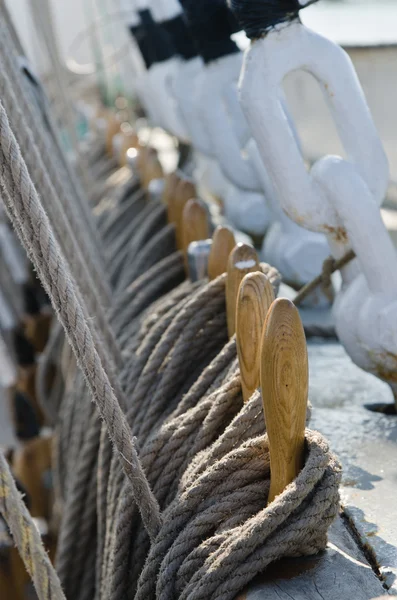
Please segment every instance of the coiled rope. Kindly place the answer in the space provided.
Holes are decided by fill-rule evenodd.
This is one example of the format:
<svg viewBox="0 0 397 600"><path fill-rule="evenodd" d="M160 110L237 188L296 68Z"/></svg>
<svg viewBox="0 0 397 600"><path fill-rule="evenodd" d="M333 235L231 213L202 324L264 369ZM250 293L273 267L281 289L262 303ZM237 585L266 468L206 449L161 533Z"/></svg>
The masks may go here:
<svg viewBox="0 0 397 600"><path fill-rule="evenodd" d="M48 219L42 208L36 191L31 181L25 164L14 136L10 128L4 108L0 104L0 155L2 167L0 179L4 202L8 214L15 227L28 255L36 267L43 285L64 328L102 418L106 422L109 434L122 461L123 467L132 484L144 522L153 538L160 525L160 517L157 502L150 490L138 459L134 441L131 437L126 421L96 349L89 325L76 295L75 286L54 236Z"/></svg>
<svg viewBox="0 0 397 600"><path fill-rule="evenodd" d="M228 343L225 313L225 275L208 284L183 284L159 300L170 279L165 277L162 288L150 289L135 305L134 339L124 345L129 357L121 375L116 378L100 358L92 324L88 322L71 274L56 241L7 120L4 108L0 105L0 183L7 210L59 316L104 423L101 437L99 419L88 403L79 410L73 410L70 435L80 437L83 450L78 462L79 477L65 491L69 514L77 516L77 507L84 508L70 530L64 530L60 569L63 574L75 569L76 575L70 582L69 598L92 598L93 592L103 598L190 598L232 598L259 572L279 556L312 554L325 546L327 528L337 512L340 467L320 435L306 430L307 462L296 480L271 504L265 508L269 479L269 456L260 396L257 392L246 405L242 404L240 377L236 370L234 340ZM130 310L130 303L123 304L131 290L145 289L143 274L122 297L123 319ZM81 387L69 396L74 407L84 386L80 375ZM181 270L182 256L176 252L168 257ZM112 457L104 428L115 446L117 459ZM87 432L73 426L83 414ZM142 464L138 457L133 435L138 439ZM113 393L111 380L119 390L121 380L125 389ZM147 297L152 298L153 313L147 310ZM47 590L40 587L40 598L49 598ZM76 485L80 477L86 482L84 487ZM95 500L99 509L96 520Z"/></svg>

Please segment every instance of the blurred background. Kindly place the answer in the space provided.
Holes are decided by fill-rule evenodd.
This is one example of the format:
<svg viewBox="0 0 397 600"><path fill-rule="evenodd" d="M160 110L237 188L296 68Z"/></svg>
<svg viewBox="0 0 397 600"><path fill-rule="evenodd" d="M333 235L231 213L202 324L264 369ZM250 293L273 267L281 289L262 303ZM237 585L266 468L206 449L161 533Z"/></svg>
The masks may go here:
<svg viewBox="0 0 397 600"><path fill-rule="evenodd" d="M117 95L117 88L122 85L124 94L132 97L134 93L133 67L125 25L128 13L129 0L6 0L24 43L25 50L33 66L43 78L49 75L48 53L43 39L39 34L42 2L50 2L57 34L60 56L68 68L68 74L71 78L71 91L75 90L77 98L82 89L98 83L107 86ZM342 45L349 54L355 66L388 156L391 170L391 183L386 204L397 206L397 0L321 0L302 12L305 24ZM301 72L291 75L285 85L290 107L296 119L305 152L309 160L324 153L334 153L343 154L338 137L330 118L319 88L309 75ZM243 48L247 42L240 34L237 39ZM106 64L106 76L102 73Z"/></svg>

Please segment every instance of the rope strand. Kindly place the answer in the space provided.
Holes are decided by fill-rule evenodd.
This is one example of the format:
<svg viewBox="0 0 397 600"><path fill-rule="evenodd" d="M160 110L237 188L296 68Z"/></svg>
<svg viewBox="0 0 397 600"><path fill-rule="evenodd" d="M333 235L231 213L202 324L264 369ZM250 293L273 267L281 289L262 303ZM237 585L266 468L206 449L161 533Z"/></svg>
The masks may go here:
<svg viewBox="0 0 397 600"><path fill-rule="evenodd" d="M0 141L3 166L0 179L5 204L12 222L16 221L16 215L24 235L20 238L30 258L37 269L46 290L61 321L100 413L106 424L109 434L122 462L126 475L130 479L136 501L140 508L143 521L151 537L156 535L161 522L158 504L151 491L140 464L134 441L131 437L128 425L98 355L90 329L76 296L74 284L56 241L53 236L50 224L41 206L35 189L31 181L14 136L10 128L4 108L0 104ZM17 184L21 190L20 203L18 195L12 194Z"/></svg>

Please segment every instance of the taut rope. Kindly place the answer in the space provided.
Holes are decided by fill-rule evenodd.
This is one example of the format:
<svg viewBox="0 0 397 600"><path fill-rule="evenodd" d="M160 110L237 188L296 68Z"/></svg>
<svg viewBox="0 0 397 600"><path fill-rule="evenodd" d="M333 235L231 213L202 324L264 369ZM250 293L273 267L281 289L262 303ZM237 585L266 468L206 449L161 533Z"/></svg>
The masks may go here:
<svg viewBox="0 0 397 600"><path fill-rule="evenodd" d="M131 437L127 423L96 349L90 328L76 294L74 282L55 239L48 219L42 208L36 191L31 181L25 164L14 136L10 128L4 108L0 104L0 155L2 167L0 179L4 202L10 218L15 226L28 255L37 268L41 280L64 328L102 418L106 422L109 434L120 456L125 472L130 480L141 511L143 520L153 538L160 526L160 517L157 502L150 490L140 464L133 439Z"/></svg>

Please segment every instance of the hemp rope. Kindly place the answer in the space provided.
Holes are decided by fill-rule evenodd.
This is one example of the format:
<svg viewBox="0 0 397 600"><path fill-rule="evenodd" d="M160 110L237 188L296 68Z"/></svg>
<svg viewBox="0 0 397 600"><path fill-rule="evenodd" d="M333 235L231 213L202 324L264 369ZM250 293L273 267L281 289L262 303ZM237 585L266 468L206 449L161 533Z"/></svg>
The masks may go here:
<svg viewBox="0 0 397 600"><path fill-rule="evenodd" d="M43 396L43 400L45 403L44 396L44 392L42 388L43 379L44 379L46 370L45 366L47 361L47 350L40 363L40 367L38 377L38 386L40 390L40 394ZM171 252L171 248L168 249L163 246L159 246L159 252L162 248L163 253L166 255ZM52 347L49 343L48 354L52 354ZM48 411L53 411L53 407L47 406ZM130 236L132 233L130 230ZM52 419L54 416L52 414Z"/></svg>
<svg viewBox="0 0 397 600"><path fill-rule="evenodd" d="M234 577L236 566L236 560L239 565L242 558L247 547L258 554L262 566L268 564L269 560L273 560L275 550L272 543L271 548L266 550L266 546L262 544L258 549L256 545L258 537L258 531L261 535L260 541L265 541L269 537L269 527L274 526L275 518L269 519L270 525L266 521L264 517L269 509L263 509L263 496L257 492L253 496L252 491L253 484L251 480L246 481L244 478L248 478L252 476L251 470L245 467L247 463L246 454L248 454L250 460L259 462L258 455L258 450L263 448L263 441L255 446L254 441L249 441L246 447L239 448L232 453L230 465L228 463L230 456L226 455L225 459L226 467L231 468L233 473L236 467L236 461L241 455L241 449L243 452L243 467L240 472L244 495L249 491L252 502L248 517L243 526L241 524L241 514L238 520L230 523L229 517L224 519L223 526L223 530L220 532L216 529L210 541L205 547L199 546L194 558L193 571L191 568L191 561L181 563L186 573L190 574L190 579L187 578L185 573L182 583L173 579L171 585L180 585L183 593L185 589L189 590L193 585L193 594L207 594L198 597L208 597L209 591L218 594L210 597L218 597L220 590L223 594L222 597L233 597L238 589L241 589L242 581L241 577L237 582ZM321 480L316 489L317 495L317 504L306 502L305 510L299 515L300 519L295 516L291 521L298 531L302 521L305 519L305 523L313 524L314 533L310 530L310 537L302 539L296 534L298 540L295 539L293 535L285 540L286 533L281 532L280 542L283 541L284 545L280 543L278 549L282 554L288 551L298 553L302 553L312 552L323 546L325 541L324 532L328 525L328 523L336 511L337 503L329 492L335 489L335 482L331 476L336 479L337 469L334 464L327 482L325 474L326 470L324 466ZM175 510L175 515L181 525L181 518L185 513L187 509L192 510L191 506L195 499L195 494L190 491L189 484L190 471L194 470L194 476L197 477L197 468L188 470L188 476L181 479L182 483L185 487L184 496L181 493L181 499L177 498L175 502L170 508ZM231 497L242 492L239 490L227 494L228 490L224 478L214 490L214 483L218 482L212 478L218 474L210 472L208 476L204 469L204 471L200 477L200 485L203 478L203 486L207 485L210 489L213 497L207 502L212 505L215 497L220 503L223 497ZM292 498L288 498L289 502L284 502L283 509L292 507L296 510L298 505L303 506L302 500L302 496L310 486L312 481L308 487L307 481L303 480L304 485L302 490L296 485L300 477L292 484L294 495L288 487L284 494L289 493ZM169 524L164 523L161 532L164 528L164 535L156 543L148 557L154 556L152 563L147 563L153 570L153 565L157 564L164 550L164 544L170 537ZM142 573L138 589L138 596L148 598L147 591L144 589L146 585L153 586L153 578L147 577L146 568ZM246 571L244 580L249 581L258 567L258 559L253 562L245 562L243 566ZM205 517L204 523L208 523L206 506L204 505L203 515L197 514L197 510L194 511L193 523L185 522L185 529L188 524L194 534L197 524L197 519ZM160 576L158 582L160 593L165 589L165 598L169 598L167 588L170 584L170 580L163 581L164 575L167 571L167 567L160 572ZM195 579L198 565L202 572L203 577L198 583ZM210 470L212 466L207 453L204 463L206 468ZM312 476L312 471L316 473L320 470L319 466L314 460L314 467L308 474ZM287 514L278 518L281 523L277 523L277 527L285 521ZM215 572L213 566L215 560L215 564L220 561L222 568L218 568ZM325 449L320 447L321 452L316 453L323 459ZM258 498L261 500L260 509L258 513L256 513ZM165 559L173 561L173 555L166 554ZM202 590L203 578L207 581L204 592ZM187 528L187 539L189 540L191 536L191 530ZM328 500L323 498L320 493L326 491ZM259 456L260 460L260 465L264 465L263 456ZM308 460L301 474L308 471L307 466ZM313 455L317 458L315 452L309 453L309 460ZM247 539L247 522L248 524L248 531L252 536ZM226 481L229 486L231 477L226 477ZM253 459L249 453L254 448ZM318 448L315 443L312 445L315 451ZM230 515L230 505L226 514ZM215 447L219 446L219 442L215 442ZM172 531L174 540L176 531ZM222 585L226 586L226 590L222 590ZM209 526L213 528L214 526L210 521ZM236 506L236 501L233 502L232 507ZM246 509L243 517L247 517ZM221 585L217 584L220 577ZM177 557L181 556L178 550ZM189 595L189 597L196 597L195 595ZM332 506L327 505L327 500ZM229 524L229 529L224 528ZM324 529L320 530L319 524ZM237 438L241 441L241 435ZM183 530L180 534L183 538ZM257 473L253 468L252 472ZM179 543L179 538L175 541ZM222 560L226 553L226 558ZM318 483L319 477L315 482ZM297 487L297 493L294 487ZM298 499L295 497L298 493ZM219 510L222 511L222 505ZM181 597L178 591L178 597ZM270 533L274 533L271 529ZM174 566L174 562L170 563ZM188 583L186 588L186 580ZM235 455L237 452L237 459Z"/></svg>
<svg viewBox="0 0 397 600"><path fill-rule="evenodd" d="M61 530L61 536L59 546L58 561L62 561L62 568L60 572L64 574L67 569L68 562L73 555L73 552L68 544L73 543L73 531L77 529L82 508L81 503L85 498L84 490L80 490L82 494L74 499L70 498L64 514L64 525L65 529ZM85 481L85 476L81 476L79 469L76 472L75 464L72 458L73 471L72 472L72 480L76 482L76 486L82 488L81 483ZM97 456L97 451L96 447L93 448L88 445L85 450L79 450L79 461L81 462L86 453L90 456ZM68 585L71 584L71 578L76 573L73 569L70 575L62 576L62 580L66 581ZM183 263L181 255L177 254L178 264L178 272L183 273ZM167 269L163 269L163 275L169 278L173 274ZM95 444L96 434L94 433L91 444ZM91 424L88 430L90 431L91 427L95 427L95 418L92 426ZM144 286L147 295L149 291L148 286ZM71 515L70 511L73 511L73 518ZM147 304L146 300L144 304ZM95 511L95 505L93 507Z"/></svg>
<svg viewBox="0 0 397 600"><path fill-rule="evenodd" d="M320 274L311 281L301 288L293 300L295 305L299 306L306 297L319 286L321 285L325 288L330 285L330 277L333 273L347 265L347 264L356 257L354 250L350 250L337 260L330 256L324 261L321 274Z"/></svg>
<svg viewBox="0 0 397 600"><path fill-rule="evenodd" d="M168 372L168 381L166 376L164 379L168 384L168 388L167 392L172 396L175 392L176 386L175 382L172 379L173 371L169 367ZM208 352L208 349L204 343L203 345L203 349L200 348L200 344L197 344L197 348L192 349L193 356L197 360L200 355L200 352ZM143 426L143 433L148 436L150 432L150 422L148 425L146 422L138 423L142 429ZM158 356L156 360L159 361L163 356L163 362L167 356L167 352L160 347L157 352ZM144 379L142 385L144 390L146 387L146 394L151 392L153 385L151 385ZM155 431L158 427L158 417L155 411L152 416L153 422L154 424L152 428ZM179 344L179 350L175 352L177 359L179 356L183 358L182 351L183 345L181 341ZM200 319L198 322L194 324L188 323L191 328L197 327L200 334L201 330L200 327L202 327ZM200 560L202 559L195 557L195 568L197 568L197 565L200 566ZM208 321L209 317L208 313L205 314L204 322L210 323L212 321ZM90 572L86 571L85 575L89 582L89 573ZM222 576L224 573L218 571L217 576ZM223 318L222 328L225 329L225 322ZM186 571L189 567L189 565L183 565ZM182 323L184 318L186 324L186 316L183 314ZM261 497L262 504L259 506L263 507L263 497ZM176 328L177 333L178 333L180 325L178 325L177 330ZM183 372L180 376L182 382L183 376ZM149 426L149 430L146 433L145 427L148 428ZM166 525L164 523L165 532L167 532ZM214 576L210 571L209 577ZM196 375L191 379L195 380L197 377ZM87 524L87 519L84 519L84 523ZM232 528L232 533L235 533L234 528ZM89 537L88 534L85 534L85 538ZM162 414L160 418L163 419L164 415ZM223 497L221 493L219 500ZM207 307L206 305L206 310L211 310ZM230 564L225 566L230 568ZM169 585L169 581L164 584ZM207 561L211 556L213 555L207 557ZM208 584L211 585L211 579ZM335 510L335 506L331 507ZM91 558L91 566L92 564L92 556ZM184 330L183 334L187 333ZM208 459L205 463L208 464ZM238 545L236 550L239 550ZM163 585L160 580L160 585ZM210 330L209 326L207 330ZM146 372L146 378L148 375ZM222 536L225 534L222 532ZM299 551L302 551L301 547ZM245 576L251 576L249 574ZM230 590L226 590L229 592L230 594ZM84 593L88 593L85 590ZM256 495L259 496L259 493ZM239 542L239 539L236 540ZM22 221L22 225L24 224ZM226 519L226 523L228 522ZM216 326L219 327L219 325ZM161 425L161 419L160 422ZM232 540L233 543L233 537ZM81 551L81 545L80 548ZM23 236L23 231L22 234ZM224 297L224 292L223 295ZM84 314L83 317L84 319ZM241 519L241 514L240 517ZM185 577L186 579L186 574ZM212 584L213 586L213 581Z"/></svg>
<svg viewBox="0 0 397 600"><path fill-rule="evenodd" d="M160 225L165 223L165 206L160 206L156 203L149 202L144 204L139 212L130 222L127 227L129 234L133 233L130 237L120 236L123 241L125 241L124 245L119 244L115 244L116 248L113 248L113 259L110 263L111 273L111 280L115 290L116 298L122 290L127 288L128 284L122 285L120 281L120 273L125 263L128 256L135 256L134 248L136 248L135 237L141 237L139 232L141 228L145 227L145 222L149 220L149 234L151 230L152 219L154 219L154 227L156 227L156 218L160 210ZM141 242L144 243L146 241L144 237ZM156 233L156 228L154 228L153 233ZM137 248L142 248L141 243ZM154 213L153 217L150 216Z"/></svg>
<svg viewBox="0 0 397 600"><path fill-rule="evenodd" d="M68 455L71 455L71 460L69 461L73 467L69 471L73 476L74 470L75 460L79 454L81 447L82 439L82 435L86 435L85 434L84 424L81 423L81 413L78 421L80 425L78 429L80 432L77 439L75 437L72 443L64 443L64 449L72 448L74 450L72 451L69 450ZM163 245L163 253L167 255L168 251ZM58 450L57 456L62 456L63 452ZM62 477L62 474L60 473L56 480L59 480L59 477ZM67 473L63 476L68 478Z"/></svg>
<svg viewBox="0 0 397 600"><path fill-rule="evenodd" d="M142 568L147 548L147 537L137 533L136 510L133 504L124 484L120 497L119 508L116 514L121 514L116 520L116 524L119 529L115 531L114 536L119 559L114 560L112 591L111 598L127 597L126 586L132 587L134 578L136 578ZM196 418L190 421L190 428L195 427L191 432L190 437L186 435L187 429L183 427L183 419L187 420L189 416L184 414L181 418L170 421L161 428L160 433L165 427L164 440L164 450L163 459L168 459L163 472L161 472L161 467L152 474L149 460L154 458L159 447L158 438L159 434L154 434L149 440L149 450L146 452L146 445L142 447L141 451L148 477L152 480L157 490L157 495L160 501L169 489L171 483L177 484L178 478L178 470L176 464L180 464L181 460L188 461L195 443L199 419L205 419L205 414L202 408L197 407ZM227 424L238 409L233 394L229 394L229 407L224 403L216 425L213 431L215 436L221 432L223 426ZM222 351L223 360L219 360L219 354L207 369L207 385L211 385L213 376L217 373L219 368L223 369L225 353ZM170 431L174 431L177 438L172 449L176 451L176 455L168 453L171 449L171 443L168 448L165 442ZM235 344L229 344L226 353L226 361L230 360L230 353L235 356ZM123 544L130 547L130 558L121 560L124 552ZM178 456L178 443L185 442L184 449ZM206 403L207 410L211 410L212 397ZM178 421L177 429L173 430L173 421ZM207 433L207 442L211 441L211 436ZM198 390L196 391L202 392L203 383ZM200 401L200 405L206 401ZM139 558L136 551L138 548ZM214 395L218 394L218 389ZM107 597L104 593L102 597ZM172 472L170 477L170 468Z"/></svg>
<svg viewBox="0 0 397 600"><path fill-rule="evenodd" d="M162 282L166 285L165 292L167 292L169 287L171 287L181 281L183 273L183 262L181 257L178 253L176 256L177 263L174 262L177 266L176 273L168 259L164 259L164 266L159 273L153 272L153 280L156 284L157 288L157 294L161 293ZM143 306L147 306L148 302L153 300L155 292L150 286L146 285L143 288L143 292L146 293L146 298L143 298ZM126 319L125 327L131 327L131 323L132 315L130 309ZM65 443L65 450L70 445L73 449L78 447L75 440L71 445L68 440ZM71 462L73 470L75 463L72 455ZM129 304L125 303L125 307L129 309L133 303ZM134 293L130 294L131 300L134 298ZM145 276L144 280L150 273L149 271ZM79 453L81 449L80 448L75 452ZM79 418L79 424L81 421L81 415ZM80 403L81 399L79 398L78 402Z"/></svg>
<svg viewBox="0 0 397 600"><path fill-rule="evenodd" d="M73 519L69 518L65 521L67 521L67 523L73 523L74 521ZM157 277L153 277L153 280L156 281L157 279ZM182 262L181 258L179 258L180 264L182 264ZM147 285L145 285L144 289L147 290ZM78 509L77 512L78 515L80 509ZM169 269L165 269L165 272L169 271L167 270ZM275 272L276 271L273 271L273 277ZM69 577L68 576L67 581L69 581ZM147 274L150 276L150 273ZM145 279L145 277L142 278ZM150 277L147 278L150 279ZM172 307L172 302L171 305Z"/></svg>
<svg viewBox="0 0 397 600"><path fill-rule="evenodd" d="M100 179L101 180L108 178L111 174L117 170L119 166L117 158L106 154L94 163L91 168L92 177L96 182L100 183Z"/></svg>
<svg viewBox="0 0 397 600"><path fill-rule="evenodd" d="M127 196L128 200L124 199L120 191L116 193L116 199L113 191L111 197L111 205L106 213L101 215L102 221L100 227L102 238L106 246L107 262L114 260L128 238L126 232L129 231L129 224L135 219L146 204L144 190L140 190ZM118 238L123 237L123 244Z"/></svg>
<svg viewBox="0 0 397 600"><path fill-rule="evenodd" d="M252 431L256 423L264 429L263 418L246 418L255 408L261 410L260 395L256 394L242 409L225 431L209 448L197 454L184 474L175 500L165 509L162 530L152 546L139 582L136 598L234 598L236 593L271 561L283 555L295 555L315 552L326 545L325 534L330 522L336 515L338 503L337 492L340 475L340 468L320 435L305 431L309 451L305 466L296 480L267 509L263 508L266 495L265 481L269 479L269 464L266 438ZM294 540L294 526L300 532ZM286 531L278 529L286 521ZM268 548L265 543L268 536L271 540ZM256 559L247 560L253 552ZM245 508L250 512L246 520Z"/></svg>
<svg viewBox="0 0 397 600"><path fill-rule="evenodd" d="M196 285L196 284L195 283L195 285Z"/></svg>
<svg viewBox="0 0 397 600"><path fill-rule="evenodd" d="M219 294L219 283L218 291L214 285L209 289L202 288L201 308L197 301L197 294L194 294L191 301L187 303L186 308L179 307L178 313L159 341L148 362L144 356L142 360L144 368L133 393L134 404L132 408L141 406L145 408L144 415L139 410L135 416L128 415L133 431L141 445L151 429L156 429L166 416L173 404L183 392L186 379L189 375L186 371L186 365L194 364L196 368L193 378L197 378L197 371L201 372L213 355L212 345L216 344L215 351L223 346L226 340L226 319L224 301L224 282L223 286L223 295ZM163 362L167 363L162 374L154 377ZM215 319L211 327L211 315L215 315L221 309L220 319ZM203 325L205 325L205 339L200 339ZM117 485L115 487L114 500L118 502ZM202 356L197 355L197 348L203 348ZM183 352L179 353L178 348L183 348ZM152 384L153 379L157 380Z"/></svg>
<svg viewBox="0 0 397 600"><path fill-rule="evenodd" d="M131 482L145 524L151 537L155 536L160 524L160 516L158 506L141 468L134 441L131 437L126 421L97 351L90 329L76 295L74 283L51 229L48 219L42 208L8 121L4 108L0 104L0 142L2 170L0 176L0 181L6 208L13 223L30 258L38 271L41 280L67 335L99 411L107 426L109 434L122 462L125 471ZM21 194L19 198L16 188L20 188Z"/></svg>
<svg viewBox="0 0 397 600"><path fill-rule="evenodd" d="M62 376L60 370L60 354L64 337L62 327L57 320L52 326L48 340L45 349L39 357L37 365L36 382L35 387L38 401L44 413L49 424L53 426L56 423L60 400L60 392L59 387L61 386ZM55 369L55 378L51 383L51 390L46 389L47 379L52 369Z"/></svg>
<svg viewBox="0 0 397 600"><path fill-rule="evenodd" d="M148 406L148 402L151 401L151 394L147 392L146 399L141 398L137 400L137 390L132 390L132 388L127 388L127 395L129 397L134 396L134 406L145 406L145 423L148 419L148 410L150 415L150 410ZM193 342L194 338L190 332L186 332L186 344L193 343L197 346L201 344L202 347L208 349L209 343L200 343L200 339L197 339ZM224 303L224 277L222 277L217 284L218 288L218 293ZM267 271L273 274L273 278L275 286L278 287L278 273L274 270L267 267ZM115 497L126 498L126 505L132 505L127 499L124 485L124 489L121 494L116 491L114 493ZM197 298L192 299L192 315L199 312L195 305L200 306ZM132 415L130 412L129 417L130 422L139 425L139 417L137 420L137 415ZM163 357L160 354L160 359L153 365L153 373L155 373ZM147 354L141 352L141 359L142 363L146 364L148 360ZM148 374L146 379L150 381L152 377L152 373L150 371L150 367L146 366ZM142 441L141 434L135 428L133 431L137 434L140 445ZM184 365L182 360L181 366L176 367L174 371L182 371ZM150 346L148 349L151 353L152 349L149 338L146 341L146 346ZM182 320L178 325L181 329L185 327L185 321ZM224 329L224 337L226 329L225 321L224 320L222 326ZM186 351L183 347L182 357L186 357ZM192 318L188 312L186 319L188 321ZM202 303L204 305L208 304L208 300L205 299ZM160 390L160 384L156 382L156 388ZM164 417L164 411L159 411L163 419ZM170 406L170 401L165 401L166 406ZM162 394L166 395L163 387L161 386ZM186 360L186 364L190 364L192 360ZM149 361L153 363L153 355ZM136 378L136 374L132 373L133 378ZM113 519L115 518L113 509L112 508ZM124 521L129 520L124 516ZM202 294L206 291L203 289L201 293ZM170 336L170 331L166 333ZM178 308L177 312L179 313L180 309ZM210 285L214 286L214 282ZM227 338L223 337L223 341ZM172 392L171 394L171 401L172 399ZM108 485L110 489L112 486Z"/></svg>
<svg viewBox="0 0 397 600"><path fill-rule="evenodd" d="M179 281L182 276L183 271L183 267L182 258L177 254L177 271L171 267L171 272L169 272L169 265L164 265L164 271L165 277L162 278L165 282L166 278L170 279L170 282L166 282L167 287L164 291L168 291L168 287L173 280L175 283L179 283ZM159 293L161 289L161 279L159 275L154 273L154 280L157 286ZM125 303L125 308L129 308L129 313L128 318L131 319L131 304ZM147 289L142 290L146 293L146 300L143 301L147 305L148 298L147 293L149 289L149 286L146 286ZM118 313L122 312L120 308L113 312L115 316L119 316ZM168 250L163 247L164 254L167 254ZM130 295L132 300L134 295ZM73 444L73 448L77 445ZM174 279L176 275L177 279ZM152 294L154 293L152 289Z"/></svg>
<svg viewBox="0 0 397 600"><path fill-rule="evenodd" d="M3 452L0 449L0 512L8 526L27 571L32 579L39 599L66 600L57 575L44 548L36 526L18 491Z"/></svg>
<svg viewBox="0 0 397 600"><path fill-rule="evenodd" d="M182 252L174 252L160 261L150 269L141 275L129 286L124 294L115 300L115 305L112 311L114 318L113 322L115 331L119 338L121 347L124 348L131 334L127 329L130 325L133 327L135 318L143 312L154 301L166 292L182 282L185 277Z"/></svg>
<svg viewBox="0 0 397 600"><path fill-rule="evenodd" d="M153 240L153 237L165 227L167 223L167 209L164 204L153 201L149 201L144 209L141 213L142 219L140 226L137 227L136 233L127 247L130 255L136 257L139 251L143 249L145 244ZM115 289L116 296L122 290L126 289L136 277L133 270L129 276L128 272L124 277L120 277ZM174 241L173 249L175 252L176 248ZM176 238L172 234L171 239Z"/></svg>

